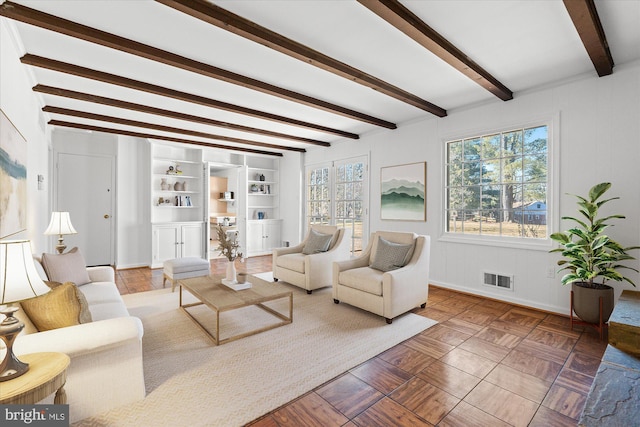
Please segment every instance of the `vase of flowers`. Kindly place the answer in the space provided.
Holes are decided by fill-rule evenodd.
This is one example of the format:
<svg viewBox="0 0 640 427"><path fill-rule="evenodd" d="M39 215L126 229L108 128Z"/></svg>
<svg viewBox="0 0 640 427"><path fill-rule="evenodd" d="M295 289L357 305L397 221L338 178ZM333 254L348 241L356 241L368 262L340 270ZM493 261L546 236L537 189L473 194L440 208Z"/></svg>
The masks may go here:
<svg viewBox="0 0 640 427"><path fill-rule="evenodd" d="M242 254L239 250L240 246L238 240L237 232L233 233L228 233L222 226L218 225L217 228L217 234L219 245L217 249L228 261L226 271L226 280L233 282L236 282L236 273L235 260L238 258L242 259Z"/></svg>

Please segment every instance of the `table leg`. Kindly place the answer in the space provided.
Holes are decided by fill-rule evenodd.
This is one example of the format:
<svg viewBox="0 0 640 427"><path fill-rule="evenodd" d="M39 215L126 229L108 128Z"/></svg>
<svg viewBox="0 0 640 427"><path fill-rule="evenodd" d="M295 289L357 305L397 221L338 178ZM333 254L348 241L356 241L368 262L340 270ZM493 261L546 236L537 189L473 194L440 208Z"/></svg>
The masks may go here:
<svg viewBox="0 0 640 427"><path fill-rule="evenodd" d="M67 399L66 392L64 389L64 384L56 391L54 399L54 404L65 404L67 403Z"/></svg>

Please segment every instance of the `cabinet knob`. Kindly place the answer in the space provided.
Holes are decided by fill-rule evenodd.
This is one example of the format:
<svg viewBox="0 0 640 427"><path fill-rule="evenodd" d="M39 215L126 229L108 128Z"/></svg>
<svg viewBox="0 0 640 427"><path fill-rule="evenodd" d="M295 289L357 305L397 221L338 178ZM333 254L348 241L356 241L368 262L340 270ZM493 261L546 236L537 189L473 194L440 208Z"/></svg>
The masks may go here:
<svg viewBox="0 0 640 427"><path fill-rule="evenodd" d="M110 215L106 214L104 216L105 220L106 219L110 218Z"/></svg>

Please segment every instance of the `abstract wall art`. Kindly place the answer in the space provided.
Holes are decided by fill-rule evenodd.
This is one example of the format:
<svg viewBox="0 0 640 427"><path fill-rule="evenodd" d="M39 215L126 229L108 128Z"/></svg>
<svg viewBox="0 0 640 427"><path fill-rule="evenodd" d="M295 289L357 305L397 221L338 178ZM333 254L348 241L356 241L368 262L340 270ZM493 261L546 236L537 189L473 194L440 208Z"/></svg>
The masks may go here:
<svg viewBox="0 0 640 427"><path fill-rule="evenodd" d="M3 112L0 109L0 239L9 237L26 230L27 216L27 142Z"/></svg>

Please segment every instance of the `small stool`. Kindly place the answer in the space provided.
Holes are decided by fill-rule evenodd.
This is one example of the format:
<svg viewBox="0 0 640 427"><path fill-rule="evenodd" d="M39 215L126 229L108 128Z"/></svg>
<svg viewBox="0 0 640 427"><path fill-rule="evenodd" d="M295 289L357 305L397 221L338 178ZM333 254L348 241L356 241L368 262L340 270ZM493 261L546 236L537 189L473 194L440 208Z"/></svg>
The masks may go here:
<svg viewBox="0 0 640 427"><path fill-rule="evenodd" d="M169 280L172 284L172 292L174 291L177 280L202 276L208 276L210 273L210 265L209 261L195 257L184 257L186 258L181 258L164 261L163 266L163 287L165 287L166 280Z"/></svg>

